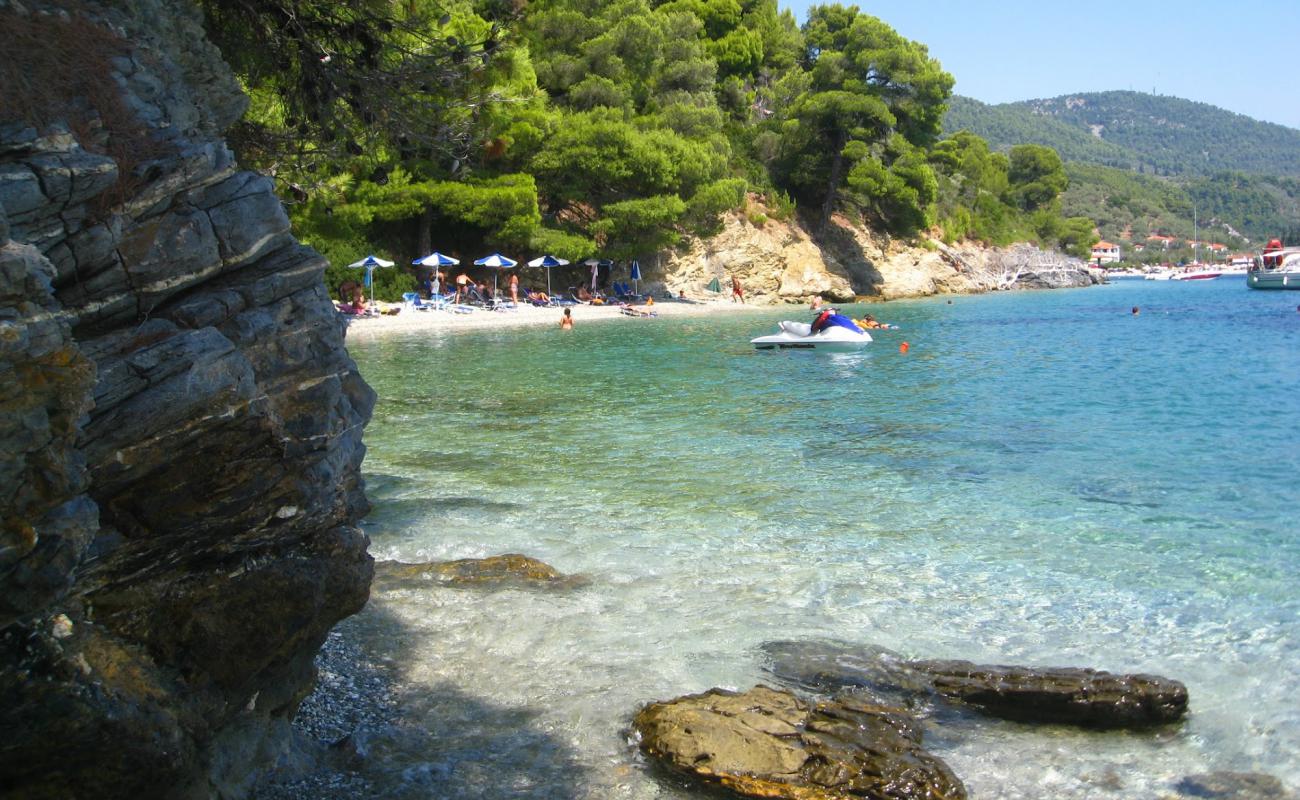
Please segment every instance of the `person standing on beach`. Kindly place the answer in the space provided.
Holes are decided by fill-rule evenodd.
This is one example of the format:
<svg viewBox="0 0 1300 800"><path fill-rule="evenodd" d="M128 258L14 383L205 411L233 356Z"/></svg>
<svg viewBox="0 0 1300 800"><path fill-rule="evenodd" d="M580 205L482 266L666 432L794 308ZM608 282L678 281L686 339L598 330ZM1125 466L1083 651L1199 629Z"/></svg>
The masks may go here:
<svg viewBox="0 0 1300 800"><path fill-rule="evenodd" d="M518 294L519 280L517 274L511 273L509 281L509 290L512 303L518 304Z"/></svg>
<svg viewBox="0 0 1300 800"><path fill-rule="evenodd" d="M469 277L465 272L461 272L455 279L456 287L456 295L455 302L459 305L462 301L462 295L468 298Z"/></svg>
<svg viewBox="0 0 1300 800"><path fill-rule="evenodd" d="M560 322L561 329L565 330L569 330L573 329L573 320L571 315L571 311L569 308L565 308Z"/></svg>
<svg viewBox="0 0 1300 800"><path fill-rule="evenodd" d="M738 301L743 304L745 302L742 287L738 277L734 273L731 277L732 287L732 298L733 302Z"/></svg>

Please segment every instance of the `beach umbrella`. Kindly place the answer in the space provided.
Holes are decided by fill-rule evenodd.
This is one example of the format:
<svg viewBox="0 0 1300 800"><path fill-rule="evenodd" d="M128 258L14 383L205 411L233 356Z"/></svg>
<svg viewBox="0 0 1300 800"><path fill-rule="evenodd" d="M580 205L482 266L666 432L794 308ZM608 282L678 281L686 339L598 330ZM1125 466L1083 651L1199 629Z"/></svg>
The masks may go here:
<svg viewBox="0 0 1300 800"><path fill-rule="evenodd" d="M494 270L494 288L493 297L497 297L497 270L508 269L516 266L518 262L514 260L497 253L491 255L474 261L474 265L487 267Z"/></svg>
<svg viewBox="0 0 1300 800"><path fill-rule="evenodd" d="M547 280L547 295L551 295L550 269L557 266L569 265L569 261L548 254L534 259L528 262L529 267L539 267L546 270Z"/></svg>
<svg viewBox="0 0 1300 800"><path fill-rule="evenodd" d="M719 278L715 275L707 286L708 290L719 294L722 291Z"/></svg>
<svg viewBox="0 0 1300 800"><path fill-rule="evenodd" d="M393 267L395 262L382 259L372 254L365 258L353 263L348 266L351 268L364 268L366 272L363 284L371 289L371 304L373 307L374 299L374 291L372 274L374 269L381 267Z"/></svg>
<svg viewBox="0 0 1300 800"><path fill-rule="evenodd" d="M630 279L634 285L634 294L639 292L638 282L641 278L641 274L638 260L632 260L630 266Z"/></svg>
<svg viewBox="0 0 1300 800"><path fill-rule="evenodd" d="M458 265L460 261L453 257L447 256L435 251L429 255L413 261L412 264L417 265L429 266L434 268L434 277L433 281L432 294L436 296L439 292L440 288L437 278L438 268L447 266Z"/></svg>

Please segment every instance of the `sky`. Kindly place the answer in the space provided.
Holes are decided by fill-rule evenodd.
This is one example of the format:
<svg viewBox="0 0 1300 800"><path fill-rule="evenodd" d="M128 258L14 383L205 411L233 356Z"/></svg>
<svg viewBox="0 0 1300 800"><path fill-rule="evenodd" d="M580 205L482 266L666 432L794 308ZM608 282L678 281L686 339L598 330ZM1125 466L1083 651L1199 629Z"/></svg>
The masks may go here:
<svg viewBox="0 0 1300 800"><path fill-rule="evenodd" d="M1300 0L1263 0L1155 2L1148 0L1076 2L1009 0L994 3L943 0L839 0L885 21L905 37L923 43L957 81L953 92L991 104L1093 91L1133 90L1200 101L1258 119L1300 129L1300 70L1294 33L1300 26ZM792 10L803 25L812 0L779 0L781 8Z"/></svg>

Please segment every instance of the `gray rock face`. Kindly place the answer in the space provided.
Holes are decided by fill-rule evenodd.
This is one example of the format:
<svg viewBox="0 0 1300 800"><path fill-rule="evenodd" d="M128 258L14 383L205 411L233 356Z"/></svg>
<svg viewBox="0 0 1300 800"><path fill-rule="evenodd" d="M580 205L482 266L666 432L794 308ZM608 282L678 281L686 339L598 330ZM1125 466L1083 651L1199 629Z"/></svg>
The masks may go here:
<svg viewBox="0 0 1300 800"><path fill-rule="evenodd" d="M93 142L79 142L66 127L0 123L0 439L7 454L0 469L0 723L14 733L0 748L5 789L26 797L241 797L255 775L254 741L281 731L313 681L312 659L332 624L365 604L373 568L357 523L367 509L359 473L362 431L375 401L343 347L342 331L322 283L323 259L295 242L268 180L239 170L218 135L241 114L245 100L202 32L196 7L157 0L130 0L85 12L130 41L103 80L114 82L164 154L124 176L115 160L94 150L120 132L101 129ZM11 4L0 16L29 12Z"/></svg>
<svg viewBox="0 0 1300 800"><path fill-rule="evenodd" d="M956 800L967 796L963 785L945 764L922 748L920 730L901 709L877 706L852 698L810 705L789 693L758 686L742 694L718 689L646 706L636 716L633 724L645 752L673 770L727 788L743 796L808 800L845 800L855 798Z"/></svg>
<svg viewBox="0 0 1300 800"><path fill-rule="evenodd" d="M1188 694L1183 683L1154 675L1118 675L1090 669L983 666L963 661L909 661L885 649L815 642L773 642L763 645L773 674L783 680L819 691L834 691L844 688L862 689L891 698L931 694L968 705L993 716L1024 722L1067 724L1093 728L1145 728L1179 721L1187 712Z"/></svg>

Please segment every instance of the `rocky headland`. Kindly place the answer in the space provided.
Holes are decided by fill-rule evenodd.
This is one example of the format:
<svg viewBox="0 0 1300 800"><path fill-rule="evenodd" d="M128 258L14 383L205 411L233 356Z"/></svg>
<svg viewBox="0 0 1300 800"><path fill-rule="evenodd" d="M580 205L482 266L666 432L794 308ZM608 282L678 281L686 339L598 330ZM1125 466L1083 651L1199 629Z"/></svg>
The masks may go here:
<svg viewBox="0 0 1300 800"><path fill-rule="evenodd" d="M836 214L826 229L817 233L794 220L768 219L756 227L744 214L729 214L720 233L710 239L693 239L679 251L663 253L653 262L642 264L647 280L661 283L675 295L682 290L689 296L700 296L708 282L717 277L729 295L729 275L739 277L747 298L760 304L805 303L815 296L835 302L850 302L859 298L886 300L942 294L962 294L1017 289L1075 288L1104 283L1104 271L1074 258L1023 244L1000 248L967 243L950 246L927 240L924 246L878 234Z"/></svg>
<svg viewBox="0 0 1300 800"><path fill-rule="evenodd" d="M313 683L313 660L330 627L365 604L372 570L366 539L354 524L368 510L360 479L361 435L375 399L343 348L341 328L322 283L323 259L294 240L270 180L239 169L221 137L247 103L216 50L206 43L197 9L189 4L141 0L104 6L81 4L75 16L59 8L0 4L8 58L22 58L24 41L62 53L63 67L108 100L89 106L85 96L60 97L54 76L33 75L34 117L0 126L0 438L6 447L0 503L0 720L8 734L0 752L5 791L28 798L243 796L257 765L273 759L296 708Z"/></svg>

